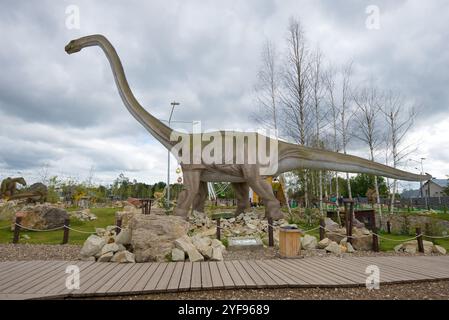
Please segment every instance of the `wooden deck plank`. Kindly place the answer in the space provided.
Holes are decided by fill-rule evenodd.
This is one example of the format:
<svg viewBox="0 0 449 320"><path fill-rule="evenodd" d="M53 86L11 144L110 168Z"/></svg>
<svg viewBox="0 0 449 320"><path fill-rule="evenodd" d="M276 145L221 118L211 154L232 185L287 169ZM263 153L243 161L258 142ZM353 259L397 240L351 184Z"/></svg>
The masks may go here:
<svg viewBox="0 0 449 320"><path fill-rule="evenodd" d="M183 269L180 281L178 288L180 290L187 290L191 288L192 268L192 262L191 262L188 261L183 263Z"/></svg>
<svg viewBox="0 0 449 320"><path fill-rule="evenodd" d="M127 275L128 270L134 265L132 264L128 263L120 266L121 267L113 270L116 270L115 274L111 274L108 281L105 282L102 286L95 290L95 293L102 294L109 292L112 287L121 279L125 277L127 278L130 274Z"/></svg>
<svg viewBox="0 0 449 320"><path fill-rule="evenodd" d="M202 288L201 269L201 263L199 262L193 262L192 265L191 284L190 289L193 290L199 290Z"/></svg>
<svg viewBox="0 0 449 320"><path fill-rule="evenodd" d="M145 286L143 290L144 291L153 291L156 289L157 285L160 280L162 275L167 267L168 263L164 262L161 262L151 277L148 282Z"/></svg>
<svg viewBox="0 0 449 320"><path fill-rule="evenodd" d="M411 261L402 260L398 259L396 260L389 257L384 257L383 263L388 264L391 266L395 266L403 270L411 271L417 273L421 274L426 276L427 275L431 276L435 278L440 278L449 276L449 269L439 269L437 265L431 264L416 264L410 263Z"/></svg>
<svg viewBox="0 0 449 320"><path fill-rule="evenodd" d="M23 281L7 288L4 289L8 291L8 292L15 293L23 293L23 289L25 289L38 283L42 280L40 279L45 279L50 276L55 272L57 271L58 267L62 266L64 263L64 261L58 261L58 262L51 264L45 268L38 272L32 275L28 275Z"/></svg>
<svg viewBox="0 0 449 320"><path fill-rule="evenodd" d="M175 263L168 263L164 272L161 276L159 281L155 289L157 292L161 292L166 291L173 273L175 267Z"/></svg>
<svg viewBox="0 0 449 320"><path fill-rule="evenodd" d="M279 283L272 277L276 277L274 275L270 275L261 268L260 267L255 261L253 261L247 260L248 263L254 271L256 273L260 276L267 285L268 286L286 287L287 283L284 281L278 278L279 282Z"/></svg>
<svg viewBox="0 0 449 320"><path fill-rule="evenodd" d="M27 293L39 293L43 294L50 293L57 293L62 290L60 289L62 288L66 288L66 281L68 274L63 273L65 274L58 274L56 278L52 280L54 282L49 285L44 284L35 287ZM81 262L77 261L75 264L80 268L80 284L83 279L84 270L89 270L87 269L92 268L95 262Z"/></svg>
<svg viewBox="0 0 449 320"><path fill-rule="evenodd" d="M137 283L139 283L146 273L151 271L152 266L154 266L154 263L148 262L150 263L137 263L135 264L139 267L134 271L134 273L123 286L123 287L120 288L120 292L124 294L133 292L133 288L135 287Z"/></svg>
<svg viewBox="0 0 449 320"><path fill-rule="evenodd" d="M274 260L265 260L264 263L270 266L275 270L276 270L295 281L295 285L302 286L307 286L314 285L315 281L310 279L302 274L298 274L298 272L297 272L285 267L286 266L281 263L281 261L276 260L272 259Z"/></svg>
<svg viewBox="0 0 449 320"><path fill-rule="evenodd" d="M149 263L149 264L148 268L144 269L140 269L141 276L137 275L131 279L130 283L126 285L122 288L122 292L139 292L143 291L146 285L153 275L155 271L156 271L160 264L161 263Z"/></svg>
<svg viewBox="0 0 449 320"><path fill-rule="evenodd" d="M96 264L98 265L96 269L92 270L93 276L88 280L84 282L81 282L79 290L73 290L72 295L86 294L90 294L94 293L105 283L115 274L116 270L120 268L118 264L103 262L97 262ZM101 264L107 265L103 268L101 268Z"/></svg>
<svg viewBox="0 0 449 320"><path fill-rule="evenodd" d="M223 261L219 261L218 263L217 261L217 267L220 273L223 283L224 288L234 288L235 286L235 285L229 272L224 262Z"/></svg>
<svg viewBox="0 0 449 320"><path fill-rule="evenodd" d="M342 276L342 277L352 281L349 283L360 284L365 284L366 278L367 275L352 271L346 268L340 264L338 259L343 259L336 257L336 260L327 260L327 261L319 259L315 259L313 262L318 265L322 268L327 270L332 273L336 273Z"/></svg>
<svg viewBox="0 0 449 320"><path fill-rule="evenodd" d="M183 271L184 266L184 262L176 262L176 264L171 278L169 283L168 284L167 288L167 292L173 292L178 291Z"/></svg>
<svg viewBox="0 0 449 320"><path fill-rule="evenodd" d="M231 262L233 263L233 265L245 284L246 288L257 288L257 284L256 283L241 264L239 261L235 260Z"/></svg>
<svg viewBox="0 0 449 320"><path fill-rule="evenodd" d="M49 286L54 282L56 278L62 275L69 276L65 272L67 266L74 262L67 262L61 261L59 265L56 266L56 268L40 275L41 276L36 276L36 280L27 279L26 283L15 290L15 292L20 293L26 293L34 290L32 289L36 287Z"/></svg>
<svg viewBox="0 0 449 320"><path fill-rule="evenodd" d="M415 280L419 280L429 278L416 273L411 271L403 270L398 269L397 265L395 266L391 266L387 264L381 259L376 259L374 260L369 257L363 257L362 261L364 261L369 265L374 265L378 266L381 274L386 272L394 277L393 281L396 282Z"/></svg>
<svg viewBox="0 0 449 320"><path fill-rule="evenodd" d="M208 262L202 261L201 263L200 261L201 269L201 288L205 289L209 289L213 287L211 274Z"/></svg>
<svg viewBox="0 0 449 320"><path fill-rule="evenodd" d="M122 287L127 283L128 283L134 274L140 269L141 265L136 263L132 263L131 266L123 277L122 277L117 281L114 284L109 290L108 288L108 293L113 293L120 292Z"/></svg>
<svg viewBox="0 0 449 320"><path fill-rule="evenodd" d="M62 286L57 290L55 292L62 295L67 295L72 294L76 295L82 289L86 288L92 284L95 280L101 273L109 265L106 263L101 263L95 262L87 268L81 271L80 276L80 289L67 289L65 285L65 279Z"/></svg>
<svg viewBox="0 0 449 320"><path fill-rule="evenodd" d="M235 287L237 288L241 288L246 287L246 284L242 278L232 262L233 261L224 261L224 263L228 272L231 277Z"/></svg>
<svg viewBox="0 0 449 320"><path fill-rule="evenodd" d="M253 268L249 265L248 261L244 260L238 261L242 267L246 272L251 279L255 282L257 288L262 288L267 287L268 284L266 283L262 277L255 272Z"/></svg>
<svg viewBox="0 0 449 320"><path fill-rule="evenodd" d="M339 282L339 284L343 285L356 284L360 283L351 276L344 272L333 266L326 265L318 262L319 259L315 258L310 258L307 262L310 267L316 270L322 274L327 276L334 280Z"/></svg>
<svg viewBox="0 0 449 320"><path fill-rule="evenodd" d="M270 276L274 276L278 278L283 280L285 282L286 286L292 287L297 285L297 281L296 281L291 277L277 270L268 264L263 260L259 260L255 262L259 265L260 269L261 268L267 272L270 272Z"/></svg>
<svg viewBox="0 0 449 320"><path fill-rule="evenodd" d="M42 271L46 271L45 270L56 262L53 261L45 261L43 262L35 262L28 266L27 268L16 274L10 275L6 277L4 282L0 286L0 292L1 292L17 284L21 283L27 279Z"/></svg>
<svg viewBox="0 0 449 320"><path fill-rule="evenodd" d="M8 282L13 280L22 276L29 271L31 271L35 269L36 265L38 265L38 261L28 261L24 263L20 262L13 266L10 266L10 269L6 270L0 277L0 287Z"/></svg>
<svg viewBox="0 0 449 320"><path fill-rule="evenodd" d="M293 262L290 260L298 260L294 259L288 260L286 259L281 261L285 267L289 268L297 274L300 274L306 278L311 282L325 286L327 285L334 286L340 284L340 282L326 275L321 273L317 270L313 270L308 263L304 263L300 265Z"/></svg>
<svg viewBox="0 0 449 320"><path fill-rule="evenodd" d="M209 268L210 268L212 284L213 288L218 289L220 289L224 288L224 284L220 273L218 268L217 263L212 261L213 262L209 262Z"/></svg>
<svg viewBox="0 0 449 320"><path fill-rule="evenodd" d="M0 266L0 279L1 279L12 273L13 274L20 272L21 269L26 267L28 265L33 264L34 261L11 261L10 263Z"/></svg>

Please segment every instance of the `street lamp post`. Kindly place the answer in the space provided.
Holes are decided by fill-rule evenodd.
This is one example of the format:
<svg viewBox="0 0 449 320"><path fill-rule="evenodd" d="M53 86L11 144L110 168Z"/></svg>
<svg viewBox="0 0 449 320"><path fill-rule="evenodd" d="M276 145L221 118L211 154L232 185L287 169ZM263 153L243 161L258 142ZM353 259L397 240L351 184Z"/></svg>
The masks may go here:
<svg viewBox="0 0 449 320"><path fill-rule="evenodd" d="M168 210L170 206L170 150L168 150L167 167L167 189L166 206ZM168 126L170 127L172 117L174 109L174 107L180 105L180 103L174 101L170 103L172 107L168 122Z"/></svg>

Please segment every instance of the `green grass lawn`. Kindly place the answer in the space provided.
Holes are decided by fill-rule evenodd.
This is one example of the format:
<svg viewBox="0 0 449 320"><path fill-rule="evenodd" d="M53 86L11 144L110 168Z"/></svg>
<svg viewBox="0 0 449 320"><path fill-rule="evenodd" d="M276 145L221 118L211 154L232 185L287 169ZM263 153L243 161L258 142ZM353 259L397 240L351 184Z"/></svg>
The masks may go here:
<svg viewBox="0 0 449 320"><path fill-rule="evenodd" d="M96 227L105 227L109 225L115 225L115 212L120 208L92 208L91 212L95 214L98 219L93 221L82 222L71 218L71 227L78 230L94 232ZM21 236L19 243L44 244L59 244L62 242L63 230L59 230L46 232L20 231ZM82 244L89 235L89 234L78 233L70 230L69 235L69 244ZM11 243L13 238L13 232L9 229L0 229L0 243ZM11 224L7 221L0 221L0 228ZM29 236L30 240L26 240L21 237L26 234ZM70 211L76 210L72 208L67 211Z"/></svg>

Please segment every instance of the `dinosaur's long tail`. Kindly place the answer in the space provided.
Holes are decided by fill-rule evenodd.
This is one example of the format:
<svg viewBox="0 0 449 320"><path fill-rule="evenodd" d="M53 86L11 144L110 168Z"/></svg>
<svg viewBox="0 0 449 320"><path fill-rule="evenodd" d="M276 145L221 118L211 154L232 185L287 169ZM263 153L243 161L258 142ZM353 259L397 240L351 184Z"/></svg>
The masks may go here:
<svg viewBox="0 0 449 320"><path fill-rule="evenodd" d="M317 169L356 173L363 173L386 177L400 180L413 181L423 181L432 179L430 174L422 175L411 173L355 156L338 153L324 150L305 147L291 144L284 143L280 145L279 171L284 172L300 168Z"/></svg>
<svg viewBox="0 0 449 320"><path fill-rule="evenodd" d="M128 83L119 57L111 43L102 35L91 35L70 41L65 47L65 51L69 54L77 52L86 47L93 46L98 46L102 48L108 59L112 70L117 87L123 102L130 113L160 142L166 147L171 149L170 136L173 130L171 129L145 110L136 99L131 90Z"/></svg>

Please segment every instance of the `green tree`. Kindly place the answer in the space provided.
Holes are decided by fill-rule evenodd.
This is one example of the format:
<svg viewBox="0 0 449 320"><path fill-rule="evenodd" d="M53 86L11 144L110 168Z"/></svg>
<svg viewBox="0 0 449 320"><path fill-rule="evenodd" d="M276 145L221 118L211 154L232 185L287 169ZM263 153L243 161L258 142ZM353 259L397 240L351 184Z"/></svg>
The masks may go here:
<svg viewBox="0 0 449 320"><path fill-rule="evenodd" d="M365 197L367 193L368 189L375 189L375 182L374 175L362 174L358 174L350 179L352 195L354 197L360 196L361 197ZM383 177L378 177L379 193L382 196L388 196L388 190L385 181Z"/></svg>

